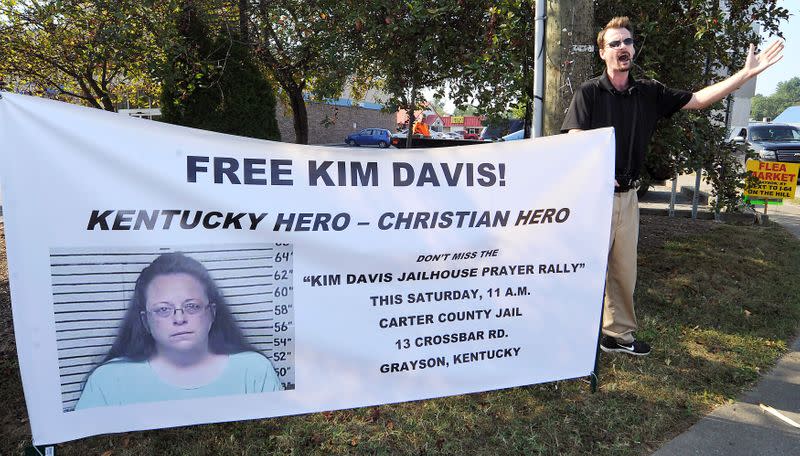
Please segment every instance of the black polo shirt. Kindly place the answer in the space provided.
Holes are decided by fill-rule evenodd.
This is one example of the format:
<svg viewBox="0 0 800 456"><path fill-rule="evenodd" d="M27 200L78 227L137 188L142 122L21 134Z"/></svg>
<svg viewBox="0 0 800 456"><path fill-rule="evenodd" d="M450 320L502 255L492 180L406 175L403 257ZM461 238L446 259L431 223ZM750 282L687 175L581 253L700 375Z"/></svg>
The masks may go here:
<svg viewBox="0 0 800 456"><path fill-rule="evenodd" d="M648 145L659 119L669 117L688 103L692 97L692 93L687 91L672 89L655 80L636 80L629 74L629 88L621 92L616 90L608 79L608 74L604 70L603 75L583 83L575 93L562 126L562 133L574 129L586 130L611 126L615 127L616 149L615 175L620 184L628 178L632 180L638 179Z"/></svg>

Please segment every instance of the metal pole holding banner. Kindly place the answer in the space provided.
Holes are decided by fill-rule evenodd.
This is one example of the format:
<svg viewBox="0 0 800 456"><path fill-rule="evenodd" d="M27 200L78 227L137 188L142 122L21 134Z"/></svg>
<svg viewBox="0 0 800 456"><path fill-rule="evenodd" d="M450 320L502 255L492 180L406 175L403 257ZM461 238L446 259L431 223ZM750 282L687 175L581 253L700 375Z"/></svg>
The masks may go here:
<svg viewBox="0 0 800 456"><path fill-rule="evenodd" d="M603 335L602 333L604 312L605 306L606 286L604 283L603 292L603 298L601 301L601 310L596 351L593 369L589 376L589 380L591 391L594 394L597 390L599 382L599 362L601 350L600 346ZM607 268L606 273L605 278L607 275Z"/></svg>
<svg viewBox="0 0 800 456"><path fill-rule="evenodd" d="M42 446L30 446L26 447L24 452L24 456L55 456L55 447L50 445L44 445Z"/></svg>
<svg viewBox="0 0 800 456"><path fill-rule="evenodd" d="M535 37L534 53L535 51L534 74L534 87L533 104L534 108L533 125L533 137L539 137L543 136L543 102L545 75L544 71L544 42L546 13L545 2L542 0L535 0L535 27L534 31Z"/></svg>

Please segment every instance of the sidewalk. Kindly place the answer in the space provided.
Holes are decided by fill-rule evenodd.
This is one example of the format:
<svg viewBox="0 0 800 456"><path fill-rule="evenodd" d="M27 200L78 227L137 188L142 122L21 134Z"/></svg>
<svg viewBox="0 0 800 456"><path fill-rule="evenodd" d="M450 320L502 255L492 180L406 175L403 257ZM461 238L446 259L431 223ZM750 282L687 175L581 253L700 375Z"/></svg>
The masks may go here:
<svg viewBox="0 0 800 456"><path fill-rule="evenodd" d="M666 214L671 199L672 181L666 180L663 185L655 185L640 201L639 206L643 213L655 213ZM770 220L778 222L795 235L800 237L800 203L794 202L781 205L770 205L767 209L767 215ZM695 174L679 176L676 195L675 211L684 216L688 215L692 208L692 197L695 184ZM708 200L711 196L711 186L701 179L700 190L700 203L698 207L699 217L713 218L712 209L708 204ZM757 210L760 214L764 214L764 206L757 206ZM800 184L794 196L800 200Z"/></svg>
<svg viewBox="0 0 800 456"><path fill-rule="evenodd" d="M654 456L722 455L730 456L771 455L800 455L800 429L789 422L800 423L800 337L792 345L789 352L781 358L776 366L762 378L753 390L746 393L735 402L719 407L685 432L668 442L655 452ZM786 204L779 206L769 206L766 211L770 221L779 223L800 239L800 206L793 204ZM650 211L663 210L668 207L671 189L671 181L667 181L665 186L654 187L640 202L640 208ZM691 201L686 195L678 198L676 209L691 210ZM694 176L680 176L678 183L678 192L682 186L694 187ZM698 209L707 213L712 209L707 205L700 205ZM702 183L701 190L708 192L708 186ZM767 411L761 404L770 408L772 412ZM757 212L764 213L762 207ZM800 189L796 195L800 196Z"/></svg>

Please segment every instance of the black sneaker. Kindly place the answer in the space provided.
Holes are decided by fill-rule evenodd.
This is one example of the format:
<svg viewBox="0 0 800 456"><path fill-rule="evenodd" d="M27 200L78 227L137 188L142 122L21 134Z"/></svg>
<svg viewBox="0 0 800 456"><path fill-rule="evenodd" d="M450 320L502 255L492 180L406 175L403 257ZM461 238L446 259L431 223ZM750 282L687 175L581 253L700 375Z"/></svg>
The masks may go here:
<svg viewBox="0 0 800 456"><path fill-rule="evenodd" d="M608 353L615 352L624 353L635 356L645 356L650 354L651 350L650 346L646 343L641 341L635 340L631 343L619 343L615 338L603 335L601 339L600 346L601 350Z"/></svg>

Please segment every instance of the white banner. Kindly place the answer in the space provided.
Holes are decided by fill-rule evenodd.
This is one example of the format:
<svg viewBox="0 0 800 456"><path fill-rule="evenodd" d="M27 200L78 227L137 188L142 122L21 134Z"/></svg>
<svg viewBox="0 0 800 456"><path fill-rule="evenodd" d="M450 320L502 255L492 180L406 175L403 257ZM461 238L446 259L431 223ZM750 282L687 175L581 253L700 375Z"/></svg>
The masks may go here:
<svg viewBox="0 0 800 456"><path fill-rule="evenodd" d="M55 443L95 434L287 415L446 396L586 376L593 370L600 319L612 203L614 146L612 129L531 140L426 150L390 150L316 147L247 139L159 123L42 99L3 93L0 100L1 178L13 314L22 379L35 444Z"/></svg>

